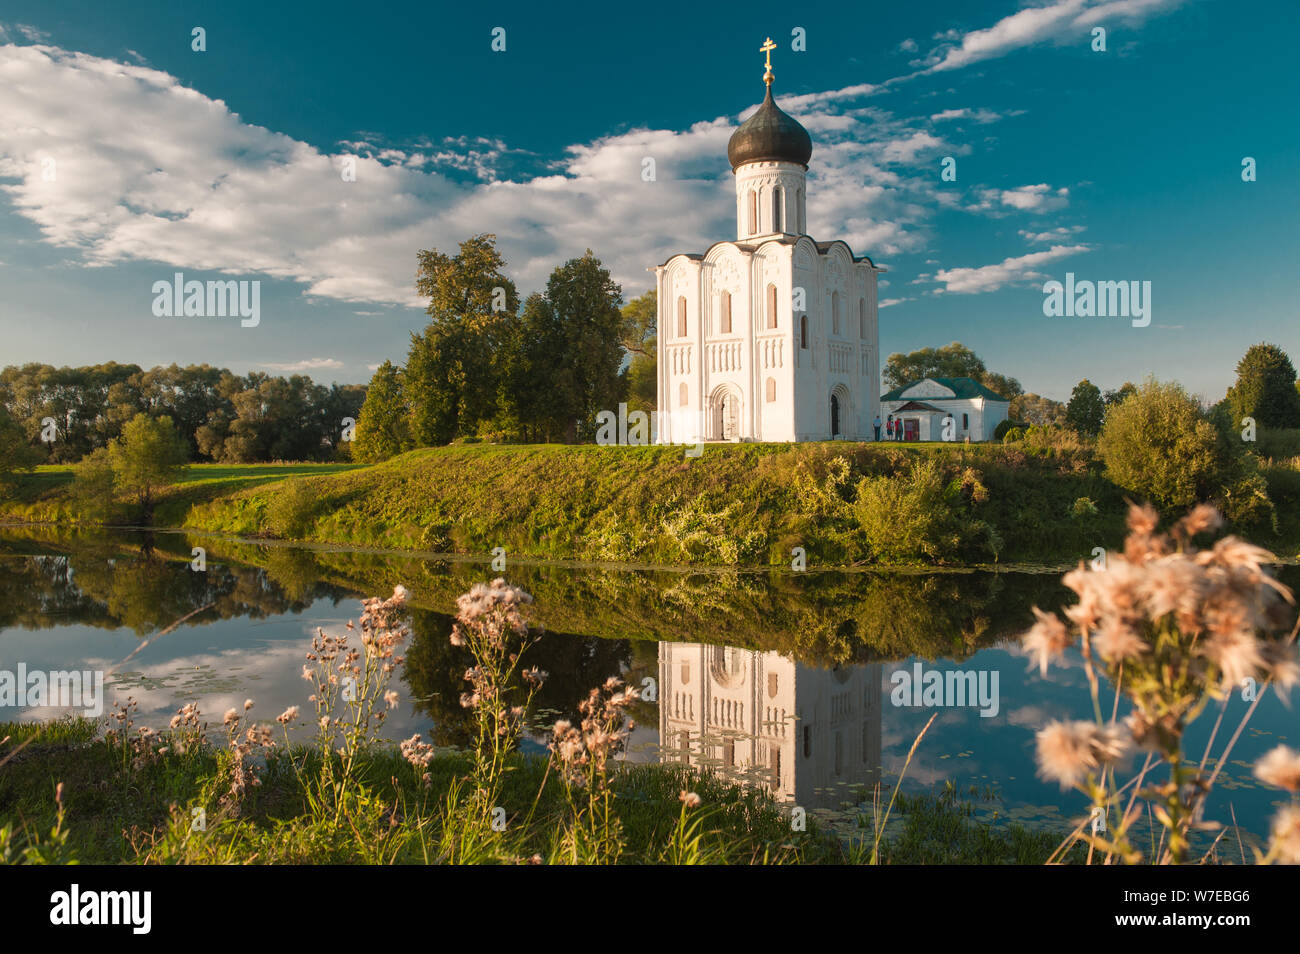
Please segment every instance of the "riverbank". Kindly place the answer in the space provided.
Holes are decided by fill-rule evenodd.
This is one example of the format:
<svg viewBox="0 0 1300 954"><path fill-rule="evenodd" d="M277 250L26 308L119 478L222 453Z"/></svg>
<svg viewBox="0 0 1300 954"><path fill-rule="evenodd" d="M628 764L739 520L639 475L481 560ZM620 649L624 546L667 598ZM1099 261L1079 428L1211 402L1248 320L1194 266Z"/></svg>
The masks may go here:
<svg viewBox="0 0 1300 954"><path fill-rule="evenodd" d="M0 724L0 815L8 820L0 832L0 861L11 863L435 864L440 863L551 864L571 861L558 839L569 805L543 757L519 755L505 776L500 830L474 828L450 806L471 762L465 753L441 752L428 763L426 785L394 748L377 748L358 768L342 819L314 807L310 793L318 778L320 759L305 748L276 752L235 808L218 796L230 783L230 757L214 747L168 752L133 763L132 753L102 739L95 723L84 719L50 724L39 732L33 724ZM665 765L624 765L613 777L613 804L625 842L620 863L773 864L838 864L866 862L875 837L867 821L857 837L835 836L811 816L804 831L793 830L790 814L767 795L718 780L707 772ZM1055 849L1058 836L1010 824L994 826L971 818L970 806L948 794L902 798L896 803L880 860L884 863L1040 864ZM699 807L683 808L681 791L698 794Z"/></svg>
<svg viewBox="0 0 1300 954"><path fill-rule="evenodd" d="M154 513L154 525L250 537L426 552L671 566L928 566L1024 563L1071 565L1122 539L1126 494L1107 479L1089 447L1078 444L893 445L834 443L709 445L694 459L678 447L462 445L415 451L376 465L199 465L162 494ZM45 468L20 479L0 509L0 519L66 524L78 520L67 469ZM1300 510L1289 471L1266 472L1280 519L1278 525L1233 529L1288 560L1300 552Z"/></svg>

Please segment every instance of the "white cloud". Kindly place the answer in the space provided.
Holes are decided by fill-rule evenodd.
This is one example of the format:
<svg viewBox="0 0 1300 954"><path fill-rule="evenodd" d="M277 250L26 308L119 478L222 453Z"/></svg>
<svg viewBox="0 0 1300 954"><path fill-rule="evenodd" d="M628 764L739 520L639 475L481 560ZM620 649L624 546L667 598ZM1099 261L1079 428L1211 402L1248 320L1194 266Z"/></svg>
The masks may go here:
<svg viewBox="0 0 1300 954"><path fill-rule="evenodd" d="M1184 4L1187 0L1057 0L1024 8L998 21L990 27L962 33L954 30L935 36L941 42L923 62L926 67L922 73L932 73L958 69L1044 42L1087 42L1090 38L1088 31L1093 25L1115 21L1137 23L1152 15L1174 9Z"/></svg>
<svg viewBox="0 0 1300 954"><path fill-rule="evenodd" d="M934 280L944 283L944 288L936 290L937 293L973 294L994 291L1014 282L1042 279L1046 277L1034 269L1039 266L1091 250L1087 245L1054 246L1048 250L1005 259L1000 263L970 268L938 269Z"/></svg>
<svg viewBox="0 0 1300 954"><path fill-rule="evenodd" d="M1035 184L1006 189L984 189L979 191L977 202L967 207L967 211L1001 213L1007 210L1038 213L1058 210L1068 205L1068 187L1053 188L1047 184Z"/></svg>
<svg viewBox="0 0 1300 954"><path fill-rule="evenodd" d="M908 301L913 300L913 299L906 297L901 298L889 298L883 299L878 302L878 308L884 308Z"/></svg>
<svg viewBox="0 0 1300 954"><path fill-rule="evenodd" d="M942 111L931 116L931 120L937 122L964 119L970 119L981 124L986 124L998 121L1001 117L998 113L987 109L955 108Z"/></svg>
<svg viewBox="0 0 1300 954"><path fill-rule="evenodd" d="M1030 230L1020 230L1019 235L1031 244L1048 244L1065 241L1084 231L1085 227L1080 225L1064 226L1037 232Z"/></svg>
<svg viewBox="0 0 1300 954"><path fill-rule="evenodd" d="M450 249L469 235L494 231L521 291L541 287L553 266L592 247L631 295L651 285L646 270L680 251L698 251L734 233L734 198L724 149L735 122L726 117L703 120L683 131L637 129L570 146L549 162L494 140L464 138L406 146L359 141L344 143L336 155L243 120L228 108L161 71L43 45L0 47L0 187L18 214L36 224L43 239L91 267L145 261L170 269L210 270L240 277L257 274L299 282L306 296L352 302L418 306L411 277L418 248ZM938 152L961 152L933 133L925 119L902 119L864 104L879 88L865 84L782 99L817 136L809 187L809 227L814 236L845 238L857 252L875 257L923 248L936 207L934 176L906 168ZM524 157L536 168L527 174L509 178L500 170ZM349 156L356 160L356 181L344 181L340 171ZM57 162L54 182L42 178L42 158ZM643 159L655 159L655 181L642 181Z"/></svg>
<svg viewBox="0 0 1300 954"><path fill-rule="evenodd" d="M315 370L335 370L343 367L344 363L337 358L317 358L301 359L295 362L283 363L264 363L260 366L284 373L300 373Z"/></svg>

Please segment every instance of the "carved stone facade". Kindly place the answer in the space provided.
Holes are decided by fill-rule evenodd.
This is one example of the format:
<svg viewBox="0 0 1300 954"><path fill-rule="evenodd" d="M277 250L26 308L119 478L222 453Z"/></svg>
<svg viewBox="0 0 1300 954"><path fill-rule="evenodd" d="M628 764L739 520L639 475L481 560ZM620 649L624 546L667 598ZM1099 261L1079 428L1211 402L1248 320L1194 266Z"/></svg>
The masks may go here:
<svg viewBox="0 0 1300 954"><path fill-rule="evenodd" d="M658 308L658 442L873 440L873 421L879 413L879 373L877 276L882 270L865 257L856 257L844 241L816 242L806 234L806 167L798 162L763 157L735 167L737 240L719 242L702 254L678 254L656 269ZM764 105L779 114L770 98Z"/></svg>

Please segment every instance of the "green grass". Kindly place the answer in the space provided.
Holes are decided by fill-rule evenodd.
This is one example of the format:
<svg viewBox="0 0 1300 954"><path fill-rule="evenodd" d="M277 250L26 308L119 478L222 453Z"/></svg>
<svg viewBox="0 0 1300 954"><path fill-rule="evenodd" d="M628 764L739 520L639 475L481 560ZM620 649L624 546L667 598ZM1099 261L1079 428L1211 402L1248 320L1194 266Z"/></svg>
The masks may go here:
<svg viewBox="0 0 1300 954"><path fill-rule="evenodd" d="M508 819L504 833L477 832L447 812L447 799L462 784L471 766L467 755L450 751L433 758L427 788L393 749L379 746L362 763L341 821L315 809L301 782L319 768L320 757L309 750L294 750L297 771L282 751L267 762L261 786L250 790L235 813L220 805L217 797L225 779L222 754L213 749L166 755L138 768L124 763L121 750L98 737L95 723L80 718L51 723L41 729L25 724L0 724L0 783L0 814L11 827L8 836L0 829L0 855L38 843L48 859L86 864L173 863L365 864L370 863L523 863L537 855L549 863L565 860L555 835L565 824L567 801L543 757L515 756L500 798ZM687 819L698 822L698 861L709 863L842 863L862 860L851 841L842 843L810 822L807 832L792 831L788 814L765 793L730 784L700 770L654 764L624 766L614 777L614 804L626 844L620 863L662 863L673 857L674 835L682 814L678 792L694 790L704 801ZM886 864L947 863L1041 863L1056 845L1049 837L1012 826L995 828L974 821L964 804L947 796L901 797L883 855ZM62 782L63 842L51 848L47 834L56 824L56 788ZM191 822L198 807L206 813L205 831L193 831Z"/></svg>
<svg viewBox="0 0 1300 954"><path fill-rule="evenodd" d="M315 811L287 754L274 755L265 767L262 786L250 790L236 815L217 802L224 776L221 754L212 748L183 755L170 753L140 768L125 767L120 749L94 737L94 724L83 721L54 723L42 738L14 754L19 737L31 735L31 727L1 724L0 760L14 756L0 771L0 816L14 823L17 841L41 836L55 826L55 789L61 782L67 839L62 860L101 864L152 862L307 863L424 863L452 860L514 864L537 855L558 861L555 833L562 826L568 803L543 757L515 756L499 802L508 815L505 833L463 856L439 857L457 833L444 810L447 797L470 770L468 756L450 751L429 764L430 786L423 786L394 748L378 747L362 764L341 825ZM662 862L681 811L677 793L688 788L702 795L706 854L718 863L839 861L839 845L814 830L797 834L771 797L673 766L641 765L620 770L614 783L615 803L626 841L625 864ZM298 748L292 753L309 781L320 759L313 751ZM188 824L196 807L206 811L206 831L195 835Z"/></svg>
<svg viewBox="0 0 1300 954"><path fill-rule="evenodd" d="M1089 447L1070 442L965 445L822 442L801 444L706 445L701 457L688 458L680 447L622 447L474 444L417 450L377 465L326 464L198 465L164 494L155 511L155 526L352 546L484 556L502 547L510 558L678 566L790 566L794 547L805 550L809 567L891 563L896 565L1075 564L1097 546L1116 546L1123 534L1126 493L1108 481ZM905 481L923 458L937 462L945 485L943 513L923 531L889 521L919 520L924 508L900 506L883 524L855 508L859 483L866 477ZM0 506L0 519L61 523L71 521L67 468L53 467L22 477ZM1234 528L1286 558L1300 553L1300 521L1285 513L1277 528ZM1296 470L1278 463L1267 471L1270 485L1286 503L1299 492ZM880 553L872 540L916 540ZM1075 506L1084 497L1096 508Z"/></svg>

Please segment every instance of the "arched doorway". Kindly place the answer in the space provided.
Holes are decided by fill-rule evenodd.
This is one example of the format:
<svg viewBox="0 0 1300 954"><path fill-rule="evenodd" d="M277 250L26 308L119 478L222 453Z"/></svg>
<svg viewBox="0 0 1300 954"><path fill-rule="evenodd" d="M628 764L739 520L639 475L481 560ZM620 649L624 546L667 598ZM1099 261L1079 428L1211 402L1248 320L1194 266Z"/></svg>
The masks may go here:
<svg viewBox="0 0 1300 954"><path fill-rule="evenodd" d="M741 399L738 391L729 386L720 388L714 392L710 402L710 426L709 439L730 441L739 439L741 432Z"/></svg>
<svg viewBox="0 0 1300 954"><path fill-rule="evenodd" d="M842 384L837 384L830 393L830 415L831 435L832 439L836 439L851 435L855 431L851 397L847 388Z"/></svg>

